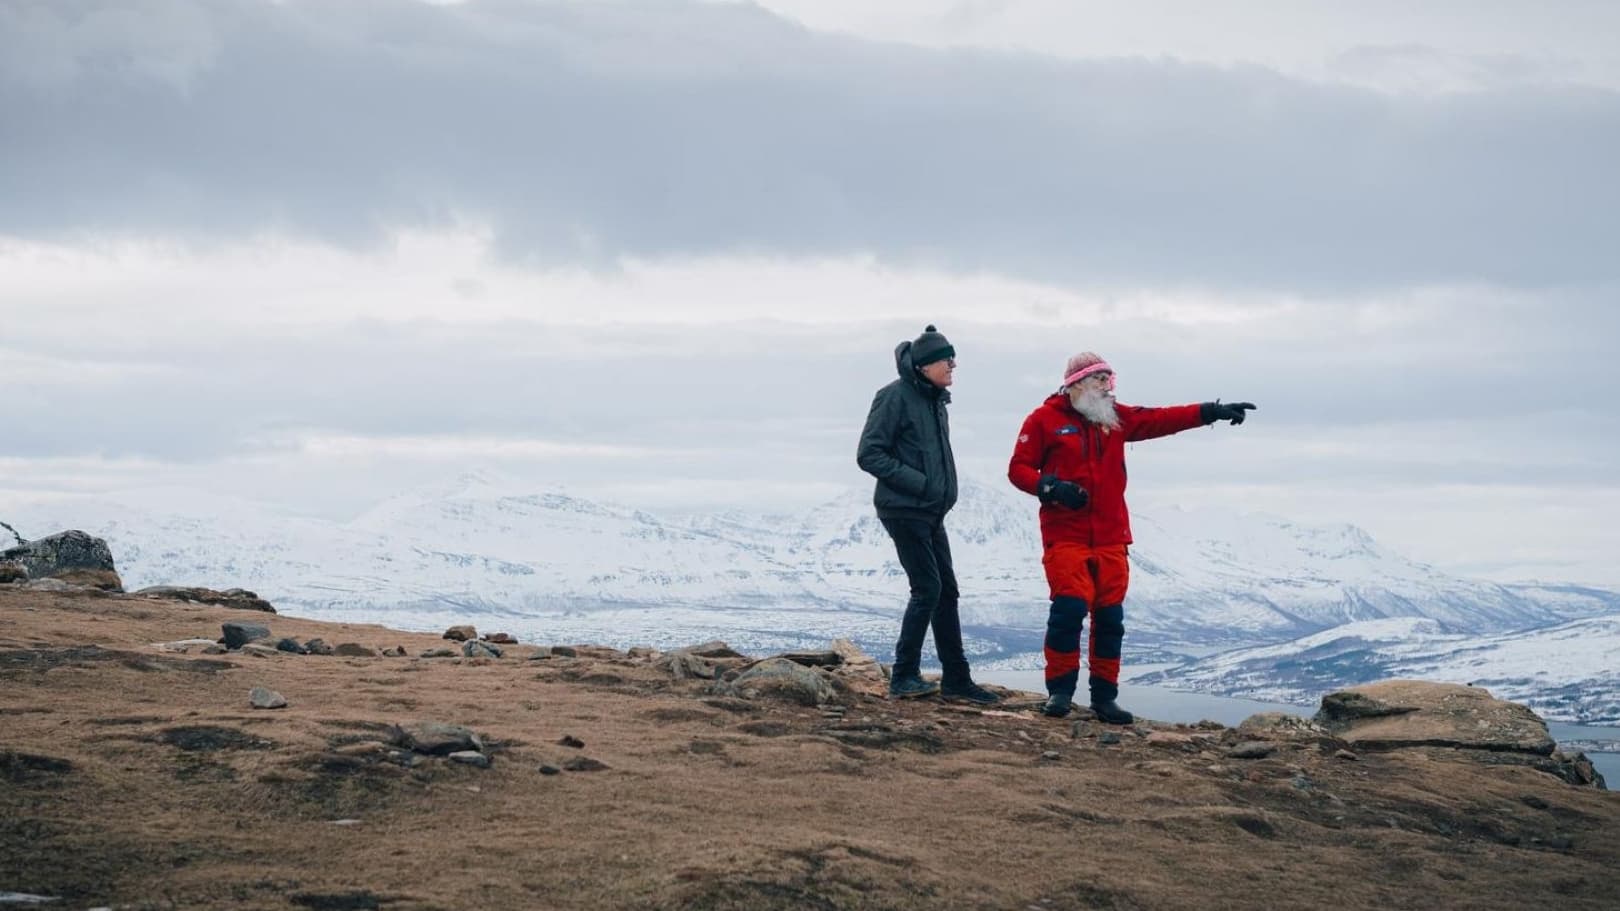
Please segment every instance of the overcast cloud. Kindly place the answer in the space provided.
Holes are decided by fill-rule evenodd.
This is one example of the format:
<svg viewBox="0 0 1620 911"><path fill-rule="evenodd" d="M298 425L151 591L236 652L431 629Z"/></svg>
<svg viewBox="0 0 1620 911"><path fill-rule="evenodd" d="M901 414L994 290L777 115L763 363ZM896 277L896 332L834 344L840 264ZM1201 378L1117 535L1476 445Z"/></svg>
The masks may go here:
<svg viewBox="0 0 1620 911"><path fill-rule="evenodd" d="M1234 397L1262 403L1255 420L1132 449L1133 503L1269 510L1305 522L1354 521L1411 555L1503 579L1536 575L1620 583L1615 337L1619 336L1620 68L1593 30L1613 17L1601 7L1573 3L1556 22L1524 3L1348 13L1338 4L1246 2L1200 27L1157 2L1122 11L1091 3L854 4L639 2L79 2L0 0L0 385L7 397L0 499L158 485L260 494L296 510L347 515L390 493L476 467L654 508L800 508L862 481L851 456L872 390L892 376L892 345L937 321L962 352L952 422L965 469L998 484L1018 421L1054 387L1067 354L1096 348L1120 369L1122 399L1151 405Z"/></svg>

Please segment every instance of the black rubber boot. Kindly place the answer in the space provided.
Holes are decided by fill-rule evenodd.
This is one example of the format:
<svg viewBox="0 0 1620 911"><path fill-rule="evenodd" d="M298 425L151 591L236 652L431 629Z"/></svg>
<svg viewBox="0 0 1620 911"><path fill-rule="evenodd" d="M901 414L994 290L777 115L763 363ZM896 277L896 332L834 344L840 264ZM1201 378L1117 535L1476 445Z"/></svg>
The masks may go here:
<svg viewBox="0 0 1620 911"><path fill-rule="evenodd" d="M1072 707L1072 694L1059 692L1050 694L1042 709L1042 714L1048 717L1057 718L1063 718L1070 714Z"/></svg>
<svg viewBox="0 0 1620 911"><path fill-rule="evenodd" d="M1092 710L1099 720L1107 724L1118 725L1128 725L1134 723L1134 715L1119 706L1116 701L1119 692L1117 683L1095 676L1090 676L1089 683Z"/></svg>
<svg viewBox="0 0 1620 911"><path fill-rule="evenodd" d="M1133 714L1123 709L1113 699L1105 702L1093 702L1090 707L1098 720L1104 723L1114 725L1131 725L1134 721Z"/></svg>

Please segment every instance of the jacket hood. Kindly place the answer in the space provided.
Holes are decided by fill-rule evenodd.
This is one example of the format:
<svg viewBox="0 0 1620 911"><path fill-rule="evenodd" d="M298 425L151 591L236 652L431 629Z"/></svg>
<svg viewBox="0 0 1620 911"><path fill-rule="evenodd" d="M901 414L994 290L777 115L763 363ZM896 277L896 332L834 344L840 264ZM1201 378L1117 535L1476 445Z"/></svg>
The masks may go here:
<svg viewBox="0 0 1620 911"><path fill-rule="evenodd" d="M950 390L936 386L921 375L915 366L911 352L913 341L907 340L899 343L894 352L897 372L901 378L916 386L921 392L939 395L946 403L950 401Z"/></svg>

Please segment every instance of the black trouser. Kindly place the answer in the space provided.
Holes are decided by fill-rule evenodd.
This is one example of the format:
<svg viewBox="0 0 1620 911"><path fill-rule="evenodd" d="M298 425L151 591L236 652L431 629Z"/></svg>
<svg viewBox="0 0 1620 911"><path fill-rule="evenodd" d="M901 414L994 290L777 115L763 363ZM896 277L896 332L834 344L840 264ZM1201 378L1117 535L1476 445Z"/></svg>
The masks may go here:
<svg viewBox="0 0 1620 911"><path fill-rule="evenodd" d="M901 625L892 672L895 679L918 674L923 641L929 627L933 628L935 648L941 662L945 684L967 684L971 678L964 652L958 611L959 591L953 568L948 538L941 518L934 519L906 518L880 518L881 522L895 543L899 560L909 579L910 597Z"/></svg>

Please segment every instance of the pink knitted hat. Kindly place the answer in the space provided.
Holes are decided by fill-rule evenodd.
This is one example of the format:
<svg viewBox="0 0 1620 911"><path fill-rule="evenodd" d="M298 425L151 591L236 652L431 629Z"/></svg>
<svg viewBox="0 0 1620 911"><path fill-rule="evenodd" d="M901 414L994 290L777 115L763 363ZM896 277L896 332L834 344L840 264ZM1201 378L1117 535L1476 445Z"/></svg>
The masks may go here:
<svg viewBox="0 0 1620 911"><path fill-rule="evenodd" d="M1089 351L1073 355L1067 362L1064 372L1062 387L1067 387L1091 374L1106 371L1112 374L1114 369L1097 354ZM1111 376L1108 386L1110 391L1115 387Z"/></svg>

